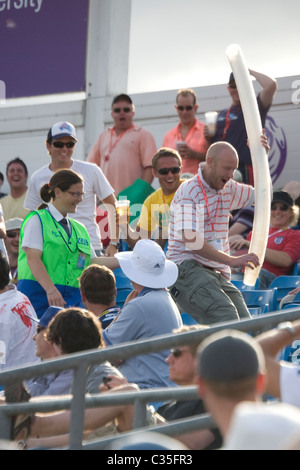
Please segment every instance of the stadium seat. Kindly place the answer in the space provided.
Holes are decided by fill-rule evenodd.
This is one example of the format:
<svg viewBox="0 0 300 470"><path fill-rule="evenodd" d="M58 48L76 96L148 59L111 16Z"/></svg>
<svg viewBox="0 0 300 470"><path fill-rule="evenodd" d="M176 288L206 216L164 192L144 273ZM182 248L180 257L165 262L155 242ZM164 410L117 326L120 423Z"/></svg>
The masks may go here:
<svg viewBox="0 0 300 470"><path fill-rule="evenodd" d="M269 287L269 289L277 288L276 297L276 309L278 309L280 302L282 299L284 297L292 290L300 286L300 275L287 275L285 276L279 276L272 281Z"/></svg>
<svg viewBox="0 0 300 470"><path fill-rule="evenodd" d="M256 290L250 289L241 291L244 298L246 304L248 308L262 307L262 313L270 312L274 310L275 308L277 296L276 295L276 288L272 289L260 290Z"/></svg>

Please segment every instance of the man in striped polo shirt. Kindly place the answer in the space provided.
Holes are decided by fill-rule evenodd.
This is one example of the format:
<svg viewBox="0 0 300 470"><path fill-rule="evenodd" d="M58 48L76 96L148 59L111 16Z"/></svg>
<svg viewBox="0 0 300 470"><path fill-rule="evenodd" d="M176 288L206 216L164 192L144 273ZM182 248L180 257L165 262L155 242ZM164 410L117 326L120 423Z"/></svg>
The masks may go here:
<svg viewBox="0 0 300 470"><path fill-rule="evenodd" d="M228 237L228 227L230 212L254 203L254 187L236 182L232 179L234 171L238 166L238 154L232 145L225 142L218 142L211 145L207 153L205 162L200 163L198 173L191 179L181 184L173 199L171 210L169 229L169 244L167 257L178 265L179 275L176 283L170 289L172 295L182 312L186 312L202 325L251 317L240 292L230 281L230 268L237 267L258 266L259 260L256 254L250 253L240 256L230 256ZM262 134L262 144L268 150L267 138Z"/></svg>

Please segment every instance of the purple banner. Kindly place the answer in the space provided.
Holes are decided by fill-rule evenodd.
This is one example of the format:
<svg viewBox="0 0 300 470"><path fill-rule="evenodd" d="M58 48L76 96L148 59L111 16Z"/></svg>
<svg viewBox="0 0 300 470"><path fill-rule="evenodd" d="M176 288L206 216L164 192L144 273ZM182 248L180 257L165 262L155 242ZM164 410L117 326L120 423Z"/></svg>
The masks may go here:
<svg viewBox="0 0 300 470"><path fill-rule="evenodd" d="M5 83L6 91L6 98L24 97L58 93L85 91L85 71L87 36L88 6L88 0L0 0L0 80Z"/></svg>

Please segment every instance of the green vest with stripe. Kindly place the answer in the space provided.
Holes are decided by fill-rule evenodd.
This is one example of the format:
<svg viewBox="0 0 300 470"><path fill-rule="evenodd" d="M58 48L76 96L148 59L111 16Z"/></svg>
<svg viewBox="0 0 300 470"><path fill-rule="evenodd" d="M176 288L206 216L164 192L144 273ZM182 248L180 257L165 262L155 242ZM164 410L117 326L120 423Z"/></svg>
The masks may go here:
<svg viewBox="0 0 300 470"><path fill-rule="evenodd" d="M43 251L41 259L46 268L49 276L54 284L62 285L79 288L79 284L78 279L86 267L90 265L91 251L90 239L87 230L82 224L70 218L71 233L70 238L63 228L53 217L47 209L44 209L31 212L25 219L20 230L20 245L18 263L18 281L23 279L37 281L32 274L27 263L26 253L21 249L24 232L24 228L29 218L36 214L39 218L42 226L43 242Z"/></svg>

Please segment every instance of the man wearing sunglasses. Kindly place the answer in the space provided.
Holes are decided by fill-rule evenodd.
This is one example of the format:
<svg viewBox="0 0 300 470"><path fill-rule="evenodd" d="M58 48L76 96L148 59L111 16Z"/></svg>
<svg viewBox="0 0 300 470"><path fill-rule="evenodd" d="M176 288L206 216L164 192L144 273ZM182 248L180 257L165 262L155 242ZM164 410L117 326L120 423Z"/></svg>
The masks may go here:
<svg viewBox="0 0 300 470"><path fill-rule="evenodd" d="M207 142L205 138L204 131L205 125L196 118L196 114L198 107L195 91L191 89L180 89L177 94L175 107L180 121L178 125L169 131L168 131L163 140L162 147L169 147L178 150L183 161L182 172L185 173L196 174L198 170L199 161L204 161L207 148Z"/></svg>
<svg viewBox="0 0 300 470"><path fill-rule="evenodd" d="M48 133L46 141L46 147L50 156L51 161L49 165L44 166L33 174L30 180L28 189L24 204L24 207L30 210L35 210L42 202L40 195L40 189L44 184L49 182L55 171L62 169L70 169L76 172L83 177L84 183L84 196L82 200L78 205L76 213L69 215L84 225L89 233L92 245L97 256L101 256L102 245L100 231L99 227L96 222L96 202L97 198L102 201L108 211L109 217L109 227L115 227L115 197L113 189L100 169L94 165L87 162L73 159L73 155L77 144L76 130L72 124L68 122L58 122L51 127ZM105 253L112 257L117 251L117 240L112 237L111 243L107 248Z"/></svg>
<svg viewBox="0 0 300 470"><path fill-rule="evenodd" d="M225 141L230 143L236 149L239 156L239 169L243 177L243 182L253 185L253 174L250 150L247 144L247 134L241 105L238 91L233 74L231 72L228 83L227 89L232 101L231 106L227 109L222 109L218 115L216 134L212 137L206 133L206 138L210 144L219 141ZM263 128L264 129L266 117L277 89L277 85L276 80L256 71L249 69L250 75L254 77L262 88L257 97L257 102Z"/></svg>
<svg viewBox="0 0 300 470"><path fill-rule="evenodd" d="M154 155L152 159L152 175L158 179L160 186L157 190L147 197L143 204L137 226L136 230L132 229L127 223L123 225L120 219L120 226L124 235L126 233L128 245L132 248L139 239L144 238L154 239L164 249L168 239L168 230L170 214L170 206L175 193L182 182L181 176L182 166L182 161L180 155L177 151L170 148L160 148Z"/></svg>
<svg viewBox="0 0 300 470"><path fill-rule="evenodd" d="M102 170L104 174L114 189L116 195L131 185L138 179L142 179L151 184L153 178L151 164L152 157L156 150L156 146L155 141L151 133L140 126L132 122L135 114L135 109L131 99L127 94L120 94L113 99L111 109L111 114L114 124L103 132L99 136L89 153L87 161L97 164Z"/></svg>

